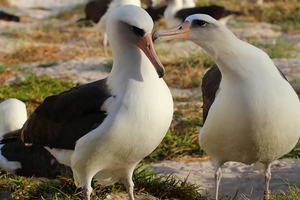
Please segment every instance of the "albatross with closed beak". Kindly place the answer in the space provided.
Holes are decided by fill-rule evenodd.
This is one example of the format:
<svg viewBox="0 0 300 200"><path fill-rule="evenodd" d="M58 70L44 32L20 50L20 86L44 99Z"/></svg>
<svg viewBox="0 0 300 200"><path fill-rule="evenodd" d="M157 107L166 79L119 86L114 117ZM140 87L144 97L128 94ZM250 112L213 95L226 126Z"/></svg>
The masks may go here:
<svg viewBox="0 0 300 200"><path fill-rule="evenodd" d="M218 196L218 189L221 176L221 166L228 161L237 161L247 164L258 163L263 166L265 178L265 188L264 199L268 199L269 186L269 182L271 178L271 172L270 167L274 161L293 149L299 139L300 133L300 103L297 95L291 86L285 79L267 54L263 51L239 39L229 30L224 25L207 15L200 14L190 16L181 24L173 28L164 30L158 30L153 34L154 42L179 38L188 38L206 51L216 63L220 70L222 79L219 86L215 91L212 104L207 107L209 108L205 122L199 133L199 142L201 147L208 153L215 165L216 200ZM218 73L214 73L219 77ZM203 105L204 108L208 105Z"/></svg>
<svg viewBox="0 0 300 200"><path fill-rule="evenodd" d="M153 22L145 10L137 6L131 5L126 5L115 9L109 16L107 23L107 33L113 54L113 67L107 78L77 87L57 95L48 97L32 114L19 132L14 135L26 143L39 144L45 146L61 163L71 166L76 185L83 188L85 199L89 200L92 189L91 183L93 176L101 185L109 185L118 182L124 183L128 191L130 200L134 200L133 191L132 173L140 160L152 152L163 139L171 123L173 112L173 102L171 94L163 79L164 69L156 54L153 46L151 33L153 26ZM13 137L5 141L13 140Z"/></svg>

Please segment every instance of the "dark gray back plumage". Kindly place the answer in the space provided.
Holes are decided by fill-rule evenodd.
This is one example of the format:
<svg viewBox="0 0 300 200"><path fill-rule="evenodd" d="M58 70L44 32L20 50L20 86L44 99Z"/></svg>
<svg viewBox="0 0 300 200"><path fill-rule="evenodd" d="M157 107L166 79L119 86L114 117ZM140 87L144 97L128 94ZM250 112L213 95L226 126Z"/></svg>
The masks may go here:
<svg viewBox="0 0 300 200"><path fill-rule="evenodd" d="M9 161L16 161L21 164L21 168L17 169L14 174L28 177L36 176L34 177L43 177L52 179L56 178L61 175L69 173L70 171L69 167L59 163L44 147L36 145L29 146L25 146L21 141L15 141L10 143L4 144L1 150L1 155Z"/></svg>
<svg viewBox="0 0 300 200"><path fill-rule="evenodd" d="M164 13L165 10L167 6L162 6L158 8L153 7L151 6L148 7L144 10L149 14L153 21L157 21L163 17Z"/></svg>
<svg viewBox="0 0 300 200"><path fill-rule="evenodd" d="M107 88L106 79L102 79L91 83L79 86L58 95L54 95L46 98L43 103L36 108L36 109L28 119L20 131L20 139L25 143L33 143L38 145L47 146L51 148L74 149L76 141L83 136L100 125L106 117L106 113L100 109L105 100L111 96Z"/></svg>
<svg viewBox="0 0 300 200"><path fill-rule="evenodd" d="M240 15L242 13L240 12L231 11L221 6L213 5L211 6L202 6L190 8L187 8L179 10L175 15L175 18L177 18L183 21L189 16L195 14L205 14L209 15L215 19L218 20L229 15L236 14L236 15Z"/></svg>
<svg viewBox="0 0 300 200"><path fill-rule="evenodd" d="M103 15L105 14L108 9L109 5L112 1L113 0L98 0L96 1L92 1L87 3L85 7L85 18L80 18L82 19L77 20L77 22L88 20L92 20L94 23L98 23Z"/></svg>
<svg viewBox="0 0 300 200"><path fill-rule="evenodd" d="M19 22L20 21L20 17L6 13L2 11L0 11L0 19L3 20L8 21L12 21Z"/></svg>

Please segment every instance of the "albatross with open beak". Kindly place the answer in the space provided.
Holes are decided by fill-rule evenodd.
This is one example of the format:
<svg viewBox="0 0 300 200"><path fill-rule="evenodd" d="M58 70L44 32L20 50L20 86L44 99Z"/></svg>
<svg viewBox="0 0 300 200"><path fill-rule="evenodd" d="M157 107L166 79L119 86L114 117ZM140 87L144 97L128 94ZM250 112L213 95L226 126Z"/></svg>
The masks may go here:
<svg viewBox="0 0 300 200"><path fill-rule="evenodd" d="M228 161L238 161L246 164L259 163L263 166L265 178L265 188L264 199L268 199L269 186L269 182L271 178L271 172L270 167L275 160L292 150L299 138L300 134L300 103L297 95L291 86L285 79L267 54L263 51L239 39L229 30L224 25L207 15L200 14L190 16L181 24L173 28L164 30L158 30L153 34L154 42L179 38L188 38L206 51L216 63L220 70L222 78L220 84L215 92L214 100L209 108L205 122L199 133L199 142L201 147L208 153L215 165L216 200L218 196L218 189L221 176L221 166ZM219 77L218 73L214 73Z"/></svg>
<svg viewBox="0 0 300 200"><path fill-rule="evenodd" d="M164 74L164 69L154 50L151 33L153 26L153 22L145 10L137 6L131 5L126 5L116 9L109 15L107 23L107 33L113 54L113 67L107 78L77 87L57 95L47 97L43 103L34 111L21 130L15 133L15 138L9 138L5 141L20 139L25 143L30 143L43 145L56 157L58 161L71 167L76 185L83 188L85 199L89 200L92 189L91 184L93 176L101 185L109 185L118 182L124 183L128 191L130 200L134 200L132 174L139 161L152 152L163 139L171 123L173 112L173 100L169 89L162 78Z"/></svg>

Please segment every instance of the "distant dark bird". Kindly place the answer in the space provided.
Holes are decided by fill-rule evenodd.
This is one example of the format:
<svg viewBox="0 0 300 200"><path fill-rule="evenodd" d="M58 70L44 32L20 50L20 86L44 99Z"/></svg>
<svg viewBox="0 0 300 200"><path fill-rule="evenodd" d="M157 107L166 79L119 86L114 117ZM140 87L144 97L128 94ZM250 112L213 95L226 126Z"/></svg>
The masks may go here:
<svg viewBox="0 0 300 200"><path fill-rule="evenodd" d="M2 11L0 11L0 20L12 21L19 22L20 21L20 17L14 15L8 14Z"/></svg>
<svg viewBox="0 0 300 200"><path fill-rule="evenodd" d="M85 20L91 20L98 25L95 25L98 27L102 34L103 39L102 40L105 56L107 56L107 46L108 44L106 30L106 22L109 14L115 9L123 5L130 4L135 5L141 7L141 1L139 0L100 0L96 1L88 2L85 8L85 13L86 17L78 20L77 22L79 22Z"/></svg>
<svg viewBox="0 0 300 200"><path fill-rule="evenodd" d="M215 167L215 177L216 189L215 198L218 199L218 191L220 182L222 175L222 165L227 162L232 161L240 162L249 165L255 163L256 169L260 169L264 170L264 191L263 200L269 199L269 185L271 178L271 166L273 162L292 150L299 140L300 134L300 104L298 96L292 87L275 65L269 56L265 52L258 48L237 38L228 28L208 15L200 14L196 14L188 17L183 23L171 28L164 30L158 30L153 34L154 42L172 39L188 38L206 51L216 63L219 66L209 71L203 81L203 93L205 101L208 105L203 105L204 118L205 122L203 126L199 131L199 143L201 148L209 155L213 162ZM219 67L221 74L218 71Z"/></svg>
<svg viewBox="0 0 300 200"><path fill-rule="evenodd" d="M119 182L124 183L129 194L129 199L134 200L132 175L135 168L142 158L148 155L157 147L164 137L170 125L173 114L173 102L171 93L163 79L164 69L155 52L152 40L153 21L144 9L133 5L125 5L115 9L109 14L107 22L107 33L113 54L113 67L107 78L79 86L59 94L47 97L34 111L21 129L2 141L22 140L22 142L43 145L52 153L59 162L71 166L76 186L83 188L85 199L89 200L92 191L91 182L93 177L101 185L109 185Z"/></svg>
<svg viewBox="0 0 300 200"><path fill-rule="evenodd" d="M211 6L204 6L200 7L188 8L180 10L176 13L175 18L177 18L181 20L182 23L188 16L195 14L205 14L209 15L223 24L226 25L226 24L230 18L234 15L241 15L241 12L237 11L233 11L229 10L224 7L220 6L213 5Z"/></svg>
<svg viewBox="0 0 300 200"><path fill-rule="evenodd" d="M215 5L207 6L201 6L188 8L184 8L183 0L167 0L167 7L165 11L164 10L164 15L166 22L167 27L169 28L173 26L177 25L181 23L189 16L195 14L205 14L209 15L215 19L220 21L221 23L225 25L230 18L234 15L239 15L242 13L240 12L232 11L227 9L224 7Z"/></svg>
<svg viewBox="0 0 300 200"><path fill-rule="evenodd" d="M109 6L109 4L114 0L98 0L96 1L91 1L86 4L84 12L85 12L85 17L78 20L77 22L88 20L92 20L94 23L98 23L101 18L106 12Z"/></svg>
<svg viewBox="0 0 300 200"><path fill-rule="evenodd" d="M63 173L67 173L70 169L68 167L57 162L55 158L42 146L33 145L28 147L24 145L21 141L15 141L10 143L0 145L0 167L5 171L15 175L19 175L29 177L33 176L38 177L55 178ZM14 131L20 129L24 123L27 119L27 115L26 106L23 102L17 99L8 99L0 104L0 137L4 135L7 132Z"/></svg>
<svg viewBox="0 0 300 200"><path fill-rule="evenodd" d="M83 21L90 20L97 24L100 20L101 18L106 12L109 7L110 3L114 0L99 0L95 1L91 1L86 4L84 12L85 13L85 17L80 19L76 21L78 22ZM141 0L149 7L151 7L153 3L153 0Z"/></svg>
<svg viewBox="0 0 300 200"><path fill-rule="evenodd" d="M163 17L164 17L164 13L167 7L167 0L163 0L159 5L155 6L150 6L145 9L151 17L153 21L157 21ZM190 8L195 7L195 4L194 0L182 0L182 4L180 4L181 6L177 9L182 8L180 9L186 8ZM171 6L172 8L172 5Z"/></svg>
<svg viewBox="0 0 300 200"><path fill-rule="evenodd" d="M163 17L164 13L165 10L167 6L165 4L164 6L156 7L154 7L150 6L145 9L147 13L148 13L154 22L157 21Z"/></svg>

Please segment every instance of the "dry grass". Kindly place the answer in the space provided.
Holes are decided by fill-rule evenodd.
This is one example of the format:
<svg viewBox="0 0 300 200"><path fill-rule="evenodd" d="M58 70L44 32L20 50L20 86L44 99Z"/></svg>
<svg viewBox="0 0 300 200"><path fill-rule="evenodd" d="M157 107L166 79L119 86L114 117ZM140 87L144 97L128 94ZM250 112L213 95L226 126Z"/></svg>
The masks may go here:
<svg viewBox="0 0 300 200"><path fill-rule="evenodd" d="M34 27L32 31L28 32L28 33L23 30L18 29L14 29L7 34L9 38L17 39L21 39L26 41L35 42L45 43L62 44L74 42L93 43L97 42L100 46L102 37L100 31L89 31L88 29L77 27L77 25L70 25L73 26L68 28L64 27L58 27L55 25L50 23L42 26Z"/></svg>
<svg viewBox="0 0 300 200"><path fill-rule="evenodd" d="M0 6L5 6L9 7L10 5L8 1L9 0L0 0Z"/></svg>
<svg viewBox="0 0 300 200"><path fill-rule="evenodd" d="M300 17L299 18L300 12L299 13L300 6L298 0L265 0L262 6L257 5L246 0L218 0L214 1L204 0L198 0L196 5L205 6L214 4L224 6L229 9L237 11L241 11L248 20L252 21L254 20L258 22L262 21L277 24L282 26L283 30L287 30L290 27L298 26L299 28L300 22L299 23Z"/></svg>
<svg viewBox="0 0 300 200"><path fill-rule="evenodd" d="M29 46L23 46L16 50L15 52L6 54L4 53L0 53L5 56L0 58L0 62L7 64L13 63L15 64L33 62L41 62L50 61L56 59L59 55L59 48L55 46L50 45L48 46L39 46L31 45Z"/></svg>
<svg viewBox="0 0 300 200"><path fill-rule="evenodd" d="M79 4L75 5L72 9L68 10L60 11L62 12L57 13L57 15L51 17L51 19L66 20L78 19L85 16L84 15L85 4Z"/></svg>
<svg viewBox="0 0 300 200"><path fill-rule="evenodd" d="M18 73L18 72L13 70L10 68L5 68L0 74L0 86L6 82L10 77Z"/></svg>
<svg viewBox="0 0 300 200"><path fill-rule="evenodd" d="M166 70L166 75L164 79L165 80L169 87L182 88L192 88L199 87L201 83L202 77L207 69L203 68L194 68L189 64L184 65L180 66L169 65L167 64L165 68Z"/></svg>
<svg viewBox="0 0 300 200"><path fill-rule="evenodd" d="M21 31L16 29L9 32L6 37L8 37L33 43L30 45L23 45L15 50L13 53L8 53L0 52L0 62L8 64L16 64L34 62L49 62L59 60L65 60L77 58L82 58L96 56L104 56L100 32L82 27L79 23L64 27L57 27L58 20L76 19L80 17L83 13L84 6L80 5L69 11L63 11L49 21L37 27L33 28L31 32ZM166 68L166 75L165 80L169 86L173 87L188 88L200 87L202 76L206 71L206 67L210 67L213 64L207 55L191 55L187 57L176 57L170 61L170 59L164 59L169 57L170 53L156 52L159 56ZM247 3L247 1L233 0L217 0L213 2L208 0L199 0L197 5L205 5L216 4L225 6L233 10L242 10L245 14L247 19L266 20L272 20L277 23L276 13L278 9L281 9L280 14L285 13L289 13L295 6L296 0L267 1L262 8ZM155 24L155 30L164 27L165 23L163 19ZM2 1L0 0L0 5Z"/></svg>
<svg viewBox="0 0 300 200"><path fill-rule="evenodd" d="M12 53L6 53L0 51L0 55L2 55L0 58L0 62L6 64L18 64L36 62L50 62L60 60L66 60L78 58L85 58L95 56L103 56L104 54L102 49L76 47L72 46L66 46L62 48L54 45L35 45L24 45L20 47Z"/></svg>
<svg viewBox="0 0 300 200"><path fill-rule="evenodd" d="M189 102L186 105L174 104L174 114L172 123L170 127L170 130L172 134L178 133L183 134L184 134L184 130L188 128L190 126L202 126L202 121L199 120L202 119L202 110L201 105L202 107L202 102L198 100L190 99L180 99L180 101Z"/></svg>
<svg viewBox="0 0 300 200"><path fill-rule="evenodd" d="M182 88L198 88L201 84L203 75L205 74L209 67L211 67L215 62L211 60L209 55L205 53L191 53L187 56L177 56L173 59L169 59L170 52L164 53L158 50L157 54L165 67L166 72L164 73L166 74L164 78L169 87Z"/></svg>
<svg viewBox="0 0 300 200"><path fill-rule="evenodd" d="M60 60L98 56L104 56L101 33L97 31L81 28L74 25L71 27L58 27L52 24L47 24L39 27L31 28L34 30L28 32L23 29L13 29L12 31L5 33L5 37L16 39L21 45L19 48L15 49L13 53L5 53L0 51L0 62L8 64L16 64L32 62L40 62ZM110 47L107 48L110 55Z"/></svg>

